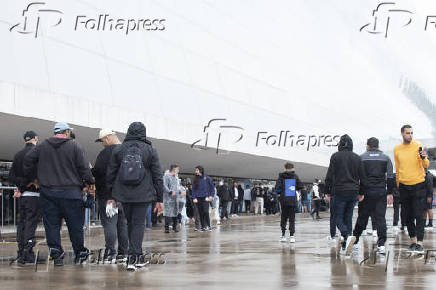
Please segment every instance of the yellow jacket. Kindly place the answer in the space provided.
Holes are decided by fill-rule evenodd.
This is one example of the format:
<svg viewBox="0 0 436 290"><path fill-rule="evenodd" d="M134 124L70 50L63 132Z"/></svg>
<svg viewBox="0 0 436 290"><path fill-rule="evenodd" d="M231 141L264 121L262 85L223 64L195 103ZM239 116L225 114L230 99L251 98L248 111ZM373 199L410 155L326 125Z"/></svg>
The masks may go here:
<svg viewBox="0 0 436 290"><path fill-rule="evenodd" d="M402 143L394 147L394 156L396 171L396 178L397 186L399 186L399 183L406 185L413 185L421 183L425 181L425 170L429 165L429 161L427 158L421 159L419 152L419 147L422 147L421 143L416 141L412 140L410 144L406 144Z"/></svg>

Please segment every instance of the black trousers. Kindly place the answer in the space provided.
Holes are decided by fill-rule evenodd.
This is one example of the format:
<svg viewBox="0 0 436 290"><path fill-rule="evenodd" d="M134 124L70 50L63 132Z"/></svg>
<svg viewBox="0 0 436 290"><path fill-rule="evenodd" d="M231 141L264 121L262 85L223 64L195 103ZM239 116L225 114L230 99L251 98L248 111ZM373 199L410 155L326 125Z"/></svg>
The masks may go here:
<svg viewBox="0 0 436 290"><path fill-rule="evenodd" d="M177 227L178 222L178 218L176 217L165 217L165 229L168 230L169 230L170 223L172 223L173 230L175 230Z"/></svg>
<svg viewBox="0 0 436 290"><path fill-rule="evenodd" d="M354 229L353 234L356 238L356 243L357 243L363 231L366 229L368 222L370 216L377 226L378 242L378 246L384 246L386 239L387 232L386 221L385 217L386 213L387 204L386 191L385 189L376 189L366 193L363 201L358 203L358 217Z"/></svg>
<svg viewBox="0 0 436 290"><path fill-rule="evenodd" d="M42 194L41 193L40 202L48 247L51 251L52 258L56 259L63 253L63 249L61 245L60 229L62 217L64 218L67 225L70 238L75 255L77 255L87 250L84 246L84 236L83 227L85 216L85 211L84 204L82 199L72 199L58 198Z"/></svg>
<svg viewBox="0 0 436 290"><path fill-rule="evenodd" d="M250 213L251 205L251 200L246 200L244 201L245 203L245 209L246 213Z"/></svg>
<svg viewBox="0 0 436 290"><path fill-rule="evenodd" d="M197 204L200 217L201 227L203 229L207 227L210 227L209 206L209 202L207 201L206 201L205 197L199 197L198 199L197 197L198 202Z"/></svg>
<svg viewBox="0 0 436 290"><path fill-rule="evenodd" d="M330 235L332 238L336 236L336 224L335 207L335 196L331 195L330 202Z"/></svg>
<svg viewBox="0 0 436 290"><path fill-rule="evenodd" d="M24 249L31 251L35 243L35 233L37 226L39 220L41 215L40 208L40 202L39 197L23 196L18 199L18 211L19 217L17 227L17 235L18 251L19 255L23 253Z"/></svg>
<svg viewBox="0 0 436 290"><path fill-rule="evenodd" d="M221 219L225 218L224 217L228 219L228 205L229 201L226 201L224 200L220 202L221 204L222 209L221 212Z"/></svg>
<svg viewBox="0 0 436 290"><path fill-rule="evenodd" d="M145 227L145 223L147 207L149 203L122 203L124 211L127 221L129 242L129 246L128 255L143 255L142 247L142 243L144 235Z"/></svg>
<svg viewBox="0 0 436 290"><path fill-rule="evenodd" d="M426 208L426 195L425 182L414 185L405 185L400 183L399 187L401 203L401 211L405 211L404 215L408 231L411 238L416 237L418 241L423 241L424 235L424 229L425 223L424 216L424 212Z"/></svg>
<svg viewBox="0 0 436 290"><path fill-rule="evenodd" d="M200 216L199 207L198 203L193 203L193 211L194 215L195 227L196 229L200 229L201 227L201 220Z"/></svg>
<svg viewBox="0 0 436 290"><path fill-rule="evenodd" d="M320 200L318 197L317 199L313 199L313 208L311 213L312 215L316 213L316 216L319 217L320 201Z"/></svg>
<svg viewBox="0 0 436 290"><path fill-rule="evenodd" d="M399 221L401 217L401 227L405 227L404 211L400 210L401 206L400 201L400 197L398 196L399 197L394 197L393 208L394 208L393 225L394 226L398 226Z"/></svg>
<svg viewBox="0 0 436 290"><path fill-rule="evenodd" d="M281 225L282 235L285 235L287 222L289 219L289 227L290 235L293 236L295 232L295 218L296 206L288 205L282 205L281 221Z"/></svg>

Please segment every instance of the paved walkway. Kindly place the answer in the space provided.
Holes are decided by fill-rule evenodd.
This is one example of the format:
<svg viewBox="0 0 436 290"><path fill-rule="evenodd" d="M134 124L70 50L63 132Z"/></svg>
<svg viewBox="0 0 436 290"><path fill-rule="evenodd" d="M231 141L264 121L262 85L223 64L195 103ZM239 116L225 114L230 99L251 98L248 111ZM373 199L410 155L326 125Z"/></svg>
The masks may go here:
<svg viewBox="0 0 436 290"><path fill-rule="evenodd" d="M187 230L178 233L164 234L162 229L155 229L145 234L144 249L167 253L167 263L163 265L152 265L135 273L126 272L121 265L85 265L77 266L69 264L60 269L50 266L47 273L45 265L40 266L37 273L32 266L20 267L15 266L9 267L5 261L0 265L0 289L7 289L136 289L277 289L293 287L297 289L322 289L326 288L345 289L383 289L436 288L436 272L435 257L429 264L424 264L424 258L410 257L403 251L408 245L409 241L405 233L393 234L390 230L386 249L390 251L389 257L374 256L372 252L374 245L372 237L365 237L358 253L349 258L337 254L335 247L328 244L326 238L328 234L328 216L318 222L300 215L297 219L296 228L296 244L280 243L279 216L233 218L229 223L220 226L211 233L196 232L188 225ZM97 248L103 246L103 238L100 230L95 229L85 238L88 248ZM14 255L16 245L12 243L0 244L0 256L5 257ZM436 232L426 232L425 249L436 248ZM64 238L65 249L70 249L68 238ZM392 210L388 209L388 216L392 217ZM41 246L41 250L47 252L46 246ZM391 218L387 224L392 225ZM388 259L386 272L386 259Z"/></svg>

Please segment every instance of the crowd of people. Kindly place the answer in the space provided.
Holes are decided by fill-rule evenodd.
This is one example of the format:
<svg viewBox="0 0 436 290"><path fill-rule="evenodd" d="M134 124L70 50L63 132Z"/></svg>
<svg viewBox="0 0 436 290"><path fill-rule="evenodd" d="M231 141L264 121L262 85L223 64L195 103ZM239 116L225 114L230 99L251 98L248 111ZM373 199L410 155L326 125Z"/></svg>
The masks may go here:
<svg viewBox="0 0 436 290"><path fill-rule="evenodd" d="M402 228L407 227L411 241L410 250L423 253L424 211L430 216L429 222L432 226L431 200L432 194L432 176L426 172L429 162L425 151L420 143L412 140L413 132L411 126L405 125L401 130L403 142L394 149L397 178L395 179L392 163L388 157L379 150L379 140L373 137L368 139L366 152L360 156L353 152L353 142L347 134L341 137L337 152L332 155L324 185L317 177L311 185L301 182L292 163L287 162L279 175L274 188L260 184L241 184L236 181L222 180L216 185L201 165L194 168L194 178L182 180L179 176L180 166L173 163L164 173L161 166L157 151L147 138L145 125L140 122L133 122L129 127L122 143L113 130L101 129L95 142L101 142L104 148L98 155L93 166L87 161L85 151L75 139L72 127L65 123L55 123L53 136L40 143L35 131L27 131L24 135L25 147L15 155L9 178L17 187L14 197L19 199L19 221L17 227L17 264L34 263L35 231L41 215L43 221L49 253L56 266L63 266L65 253L61 244L61 229L64 219L67 226L74 253L74 262L80 264L88 258L90 251L84 246L84 233L85 209L93 206L96 201L105 240L104 261L125 263L128 270L135 270L147 265L141 245L146 228L163 221L165 233L177 232L188 223L193 222L195 231L210 232L215 224L219 225L242 214L263 215L281 214L281 242L287 242L286 232L288 226L290 243L295 243L295 213L309 213L314 220L321 219L319 212L330 208L330 241L336 241L336 230L339 229L338 245L347 256L355 249L370 217L378 235L378 252L384 255L386 238L386 204L394 204L394 227L401 217ZM358 201L358 217L353 231L352 224L353 209Z"/></svg>

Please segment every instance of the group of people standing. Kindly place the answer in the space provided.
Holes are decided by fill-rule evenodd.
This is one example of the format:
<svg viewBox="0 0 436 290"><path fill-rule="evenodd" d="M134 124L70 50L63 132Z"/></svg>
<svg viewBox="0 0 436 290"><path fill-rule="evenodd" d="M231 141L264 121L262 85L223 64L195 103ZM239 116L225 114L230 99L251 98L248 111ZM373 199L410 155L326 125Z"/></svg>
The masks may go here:
<svg viewBox="0 0 436 290"><path fill-rule="evenodd" d="M399 203L401 204L402 220L407 227L411 243L409 247L409 251L421 254L424 253L423 243L425 222L424 217L425 210L432 205L433 190L432 175L427 171L429 160L425 151L420 143L413 140L413 128L409 125L404 125L401 129L403 142L394 148L394 153L396 177L393 172L393 166L390 158L379 149L379 140L374 137L368 139L365 153L360 156L354 153L352 140L347 134L341 137L339 144L338 152L332 155L326 178L326 193L331 205L330 235L333 240L335 236L337 227L341 235L338 241L346 255L350 254L353 249L358 251L358 241L363 232L366 228L370 216L376 226L378 238L376 251L380 254L385 254L385 247L387 227L385 218L387 205L394 203L394 195L398 190ZM353 230L352 224L353 208L358 200L358 217ZM398 223L398 213L394 223Z"/></svg>
<svg viewBox="0 0 436 290"><path fill-rule="evenodd" d="M244 205L247 212L263 215L265 206L268 214L281 210L281 241L286 242L286 227L289 222L290 242L295 243L295 215L299 202L298 191L307 196L307 189L298 176L292 163L287 162L278 178L273 192L256 184L251 188L234 182L231 187L224 181L216 188L202 166L197 166L192 184L185 185L178 176L180 168L174 164L163 174L157 152L146 136L146 128L140 121L129 125L125 139L122 143L111 129L102 129L96 142L101 142L104 148L98 155L94 167L87 161L84 150L72 137L73 130L67 123L55 123L53 136L40 143L35 132L29 131L24 134L25 147L15 155L9 178L18 188L14 195L19 201L20 218L17 228L18 251L17 260L19 264L34 263L35 232L37 223L42 214L49 252L56 266L62 266L65 253L61 245L60 230L64 218L68 229L75 256L75 263L81 264L89 256L89 251L84 245L84 234L83 229L86 205L96 195L105 238L104 260L126 262L128 271L146 265L142 248L146 217L150 219L151 210L157 215L165 215L165 233L179 231L178 224L194 217L196 231L211 232L210 206L217 223L241 212ZM423 253L424 212L432 202L432 178L426 177L426 169L430 163L420 143L413 140L412 126L406 125L401 128L403 143L394 148L396 175L395 179L391 160L379 148L379 140L373 137L367 140L367 151L360 156L354 153L352 140L347 134L341 137L337 153L332 154L323 191L330 203L330 239L335 239L337 227L341 235L338 241L346 255L356 246L370 216L378 229L378 252L384 255L386 238L386 204L401 204L401 220L407 227L411 241L410 250ZM310 191L313 204L311 213L313 218L319 218L320 186L321 181L316 179ZM353 208L358 200L358 217L353 231L352 224ZM398 224L398 211L394 220ZM393 196L397 191L395 203Z"/></svg>

